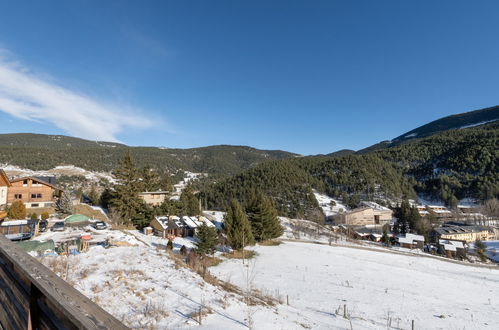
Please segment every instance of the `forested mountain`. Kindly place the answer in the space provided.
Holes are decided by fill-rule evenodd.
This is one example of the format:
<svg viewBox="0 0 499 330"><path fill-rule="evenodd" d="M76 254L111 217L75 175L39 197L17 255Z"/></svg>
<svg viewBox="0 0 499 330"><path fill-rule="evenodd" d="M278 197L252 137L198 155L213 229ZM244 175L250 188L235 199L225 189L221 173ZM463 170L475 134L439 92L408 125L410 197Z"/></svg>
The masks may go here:
<svg viewBox="0 0 499 330"><path fill-rule="evenodd" d="M457 205L458 199L467 198L485 200L499 196L499 121L491 123L469 128L449 130L423 138L410 140L395 146L365 153L325 156L302 157L265 163L233 177L203 188L203 197L211 208L224 208L225 202L231 198L246 200L249 188L259 188L274 199L282 215L300 216L313 214L318 207L310 197L313 188L343 200L347 204L354 206L359 199L378 200L390 200L402 198L416 198L416 193L423 194L429 197L442 200L450 206Z"/></svg>
<svg viewBox="0 0 499 330"><path fill-rule="evenodd" d="M441 118L407 132L393 139L380 142L364 149L358 151L358 153L365 153L396 146L407 141L428 137L435 134L450 130L476 127L499 121L499 106L490 107L482 109L453 115Z"/></svg>
<svg viewBox="0 0 499 330"><path fill-rule="evenodd" d="M463 113L449 116L436 120L412 130L401 135L392 140L392 143L398 143L412 139L425 137L448 130L477 126L489 123L499 120L499 106L490 107L482 109Z"/></svg>
<svg viewBox="0 0 499 330"><path fill-rule="evenodd" d="M5 163L35 170L47 170L59 165L72 165L93 171L112 171L126 152L130 152L140 167L147 163L161 171L174 172L178 170L186 170L196 172L203 172L218 175L229 175L238 173L262 162L298 156L292 153L275 150L261 150L244 146L231 146L225 145L186 149L174 149L151 147L131 147L116 143L90 141L71 137L56 135L26 134L0 134L0 164Z"/></svg>
<svg viewBox="0 0 499 330"><path fill-rule="evenodd" d="M420 193L444 200L448 204L453 205L459 199L469 197L484 200L499 196L499 122L492 123L471 128L450 130L421 139L411 140L394 147L376 151L375 154L390 162L402 167L405 175L414 178L417 182L415 189Z"/></svg>

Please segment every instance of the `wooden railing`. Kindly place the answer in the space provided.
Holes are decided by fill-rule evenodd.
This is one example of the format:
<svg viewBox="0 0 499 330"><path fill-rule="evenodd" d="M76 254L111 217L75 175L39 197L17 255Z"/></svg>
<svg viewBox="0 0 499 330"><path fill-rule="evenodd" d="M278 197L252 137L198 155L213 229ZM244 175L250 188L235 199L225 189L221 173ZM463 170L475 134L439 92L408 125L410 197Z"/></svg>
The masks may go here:
<svg viewBox="0 0 499 330"><path fill-rule="evenodd" d="M16 244L10 241L0 234L0 329L127 329L124 325L56 275L56 274L19 248Z"/></svg>

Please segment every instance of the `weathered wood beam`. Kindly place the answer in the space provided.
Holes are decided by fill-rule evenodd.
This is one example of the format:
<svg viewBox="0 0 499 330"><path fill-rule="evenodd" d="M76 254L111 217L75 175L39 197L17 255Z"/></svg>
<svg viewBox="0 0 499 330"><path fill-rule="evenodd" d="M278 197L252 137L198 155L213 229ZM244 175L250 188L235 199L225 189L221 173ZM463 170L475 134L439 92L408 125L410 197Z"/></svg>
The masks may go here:
<svg viewBox="0 0 499 330"><path fill-rule="evenodd" d="M38 325L46 323L47 318L52 324L63 324L65 328L82 329L127 329L124 325L89 299L60 278L54 273L2 235L0 235L0 265L2 269L0 273L0 285L10 289L0 295L0 303L4 308L0 310L1 326L9 325L9 321L15 321L16 324L26 322L23 328L27 328L31 325L35 329ZM2 319L7 315L13 314L10 320ZM26 309L23 314L19 309ZM44 302L44 308L39 307ZM13 329L18 328L14 324ZM43 310L49 308L48 312Z"/></svg>

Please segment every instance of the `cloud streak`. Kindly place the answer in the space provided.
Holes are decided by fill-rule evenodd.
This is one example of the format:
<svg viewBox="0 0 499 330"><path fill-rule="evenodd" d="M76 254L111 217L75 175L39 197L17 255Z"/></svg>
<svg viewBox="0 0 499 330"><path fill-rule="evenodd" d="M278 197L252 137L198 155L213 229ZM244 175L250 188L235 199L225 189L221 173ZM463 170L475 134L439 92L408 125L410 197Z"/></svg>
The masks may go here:
<svg viewBox="0 0 499 330"><path fill-rule="evenodd" d="M97 100L59 85L31 72L14 61L8 61L5 56L7 52L4 50L0 52L0 110L17 118L30 121L51 123L71 135L87 139L104 141L119 142L117 135L128 128L144 129L155 125L152 121L132 110Z"/></svg>

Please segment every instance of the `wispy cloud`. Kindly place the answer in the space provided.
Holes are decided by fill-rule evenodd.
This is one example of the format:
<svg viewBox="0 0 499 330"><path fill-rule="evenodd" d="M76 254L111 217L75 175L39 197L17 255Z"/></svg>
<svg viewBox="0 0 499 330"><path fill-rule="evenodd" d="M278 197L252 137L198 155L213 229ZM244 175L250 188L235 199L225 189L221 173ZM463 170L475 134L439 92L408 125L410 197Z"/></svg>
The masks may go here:
<svg viewBox="0 0 499 330"><path fill-rule="evenodd" d="M56 83L44 76L30 72L27 68L14 61L8 51L0 49L0 111L4 112L21 119L40 122L49 122L71 135L92 140L119 141L116 135L128 128L146 128L154 126L154 123L145 116L141 116L137 110L95 99Z"/></svg>

